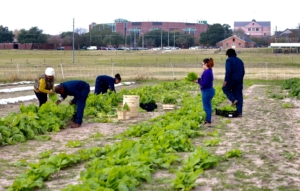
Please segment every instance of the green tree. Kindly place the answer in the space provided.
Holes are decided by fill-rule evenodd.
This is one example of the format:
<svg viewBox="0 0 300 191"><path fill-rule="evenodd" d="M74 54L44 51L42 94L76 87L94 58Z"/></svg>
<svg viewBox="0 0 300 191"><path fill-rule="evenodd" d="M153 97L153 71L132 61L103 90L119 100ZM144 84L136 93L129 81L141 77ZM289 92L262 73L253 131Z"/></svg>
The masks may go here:
<svg viewBox="0 0 300 191"><path fill-rule="evenodd" d="M119 47L120 44L124 44L125 39L124 39L123 35L119 34L121 33L114 32L110 35L106 35L104 39L103 40L103 41L107 46L110 45L114 47Z"/></svg>
<svg viewBox="0 0 300 191"><path fill-rule="evenodd" d="M159 30L154 30L149 32L145 34L140 36L138 41L138 45L141 47L144 39L144 45L145 47L149 46L160 47L161 45L161 41L163 46L172 46L189 47L194 45L194 37L188 34L182 34L178 31L172 31L170 32L166 31L162 31L158 29Z"/></svg>
<svg viewBox="0 0 300 191"><path fill-rule="evenodd" d="M264 46L268 46L270 42L270 36L265 36L260 38L258 37L251 37L250 39L255 42L257 46L261 47Z"/></svg>
<svg viewBox="0 0 300 191"><path fill-rule="evenodd" d="M209 45L214 45L218 42L224 39L230 37L228 36L232 36L232 31L229 25L227 24L222 25L217 23L210 26L209 27L206 32L202 33L201 32L200 39L200 44Z"/></svg>
<svg viewBox="0 0 300 191"><path fill-rule="evenodd" d="M179 47L183 48L187 48L190 47L194 45L194 38L191 36L187 34L181 34L183 35L178 35L180 36L176 39L176 43Z"/></svg>
<svg viewBox="0 0 300 191"><path fill-rule="evenodd" d="M43 44L47 42L47 40L48 36L45 34L43 34L43 30L38 29L38 27L33 27L28 30L22 29L20 30L20 34L18 36L18 41L23 44L26 43L32 43L32 45L31 49L33 49L35 43L36 44Z"/></svg>
<svg viewBox="0 0 300 191"><path fill-rule="evenodd" d="M8 27L3 27L1 24L0 27L0 43L6 43L13 42L13 39L14 35L12 31L9 31Z"/></svg>

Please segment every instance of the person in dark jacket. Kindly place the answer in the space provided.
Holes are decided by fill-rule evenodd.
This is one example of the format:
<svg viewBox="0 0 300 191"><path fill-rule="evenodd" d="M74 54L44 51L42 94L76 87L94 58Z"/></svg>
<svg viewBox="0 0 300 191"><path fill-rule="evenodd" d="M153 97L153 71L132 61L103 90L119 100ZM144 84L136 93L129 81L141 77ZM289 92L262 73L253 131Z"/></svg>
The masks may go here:
<svg viewBox="0 0 300 191"><path fill-rule="evenodd" d="M212 100L215 94L215 90L213 87L213 82L214 78L212 68L214 66L214 62L212 58L207 58L203 60L202 65L204 70L201 76L201 78L197 78L199 79L194 81L200 85L200 87L202 95L202 102L203 108L206 114L206 119L203 126L211 127L212 109Z"/></svg>
<svg viewBox="0 0 300 191"><path fill-rule="evenodd" d="M232 103L232 106L236 106L239 117L243 116L242 115L243 99L243 92L242 94L243 86L243 81L245 73L244 65L243 61L239 58L238 58L234 49L228 49L226 53L228 57L225 68L226 72L225 73L225 78L224 80L222 89L224 93L227 97Z"/></svg>
<svg viewBox="0 0 300 191"><path fill-rule="evenodd" d="M39 107L40 107L45 103L47 102L47 94L49 94L53 95L54 93L54 80L55 72L53 68L46 68L45 73L40 76L36 81L34 87L34 91L39 101Z"/></svg>
<svg viewBox="0 0 300 191"><path fill-rule="evenodd" d="M96 95L102 93L102 94L107 93L107 90L110 89L112 91L116 92L115 89L115 84L117 84L121 82L121 78L120 74L116 74L115 77L115 78L105 75L101 75L96 78L95 87L94 95L95 93Z"/></svg>
<svg viewBox="0 0 300 191"><path fill-rule="evenodd" d="M70 101L70 105L75 104L76 104L76 111L74 117L74 124L70 127L73 128L77 128L81 126L87 97L88 97L90 90L90 85L87 83L83 81L77 80L71 80L73 81L68 81L60 84L60 85L55 86L55 92L59 94L60 94L60 98L56 102L57 105L62 101L68 96L74 96L74 98Z"/></svg>

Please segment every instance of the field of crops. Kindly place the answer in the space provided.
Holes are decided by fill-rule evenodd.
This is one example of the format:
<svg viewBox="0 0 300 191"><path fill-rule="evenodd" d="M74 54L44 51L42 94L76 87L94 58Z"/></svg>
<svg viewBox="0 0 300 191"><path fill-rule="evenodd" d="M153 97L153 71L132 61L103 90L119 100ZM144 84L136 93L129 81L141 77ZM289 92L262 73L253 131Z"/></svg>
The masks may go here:
<svg viewBox="0 0 300 191"><path fill-rule="evenodd" d="M299 158L300 142L297 136L300 132L299 124L300 110L300 79L291 77L297 76L297 69L300 61L297 55L273 55L265 50L252 49L241 53L241 57L245 60L246 74L250 80L245 80L244 97L244 112L242 118L224 118L213 114L213 128L205 128L201 126L205 117L198 85L184 80L178 80L191 71L200 73L200 61L206 57L214 57L216 61L214 72L218 79L223 78L225 53L183 51L179 52L133 53L127 52L126 62L121 68L111 70L111 62L105 74L124 72L125 79L138 79L130 76L129 71L134 73L154 71L152 66L157 63L155 72L150 79L173 79L168 82L155 80L147 81L143 77L141 82L117 87L117 94L94 95L90 94L87 100L82 128L74 129L69 128L74 108L66 103L57 106L54 102L57 97L53 97L38 110L37 101L26 101L14 104L0 105L1 118L0 123L0 190L18 191L25 190L59 190L70 191L93 190L163 190L199 190L203 191L218 190L267 190L292 191L300 189L300 162ZM25 51L17 54L1 51L0 56L0 66L7 70L11 64L2 61L11 56L15 59L29 59L29 63L22 63L30 68L35 67L31 60L39 60L46 55L45 64L40 63L36 70L30 70L36 75L44 70L45 66L55 66L54 52L60 56L71 52L31 51L31 55ZM81 59L91 63L72 70L75 76L61 77L58 81L70 79L85 79L93 86L95 73L87 77L82 77L92 72L89 67L99 67L110 61L111 52L92 52L85 52ZM138 116L127 120L117 120L117 112L120 108L119 103L123 101L123 95L140 95L140 103L156 103L159 107L153 112L147 112L140 108ZM14 97L34 94L29 87L33 84L29 81L21 83L3 83L0 87L0 96ZM216 80L215 84L216 94L213 100L213 108L228 108L228 102L221 90L221 80ZM269 59L268 68L264 68L264 74L257 74L253 68L261 69L257 60L265 59ZM162 104L169 100L176 104L176 110L167 111L162 109ZM165 72L159 66L169 65L175 57L179 60L170 69L165 67ZM103 64L96 58L96 54L105 54ZM144 56L144 63L133 60ZM283 63L277 62L277 56L279 60L290 60ZM280 74L287 69L285 78ZM150 62L157 56L158 62ZM272 66L275 77L271 77ZM125 66L129 70L127 75Z"/></svg>

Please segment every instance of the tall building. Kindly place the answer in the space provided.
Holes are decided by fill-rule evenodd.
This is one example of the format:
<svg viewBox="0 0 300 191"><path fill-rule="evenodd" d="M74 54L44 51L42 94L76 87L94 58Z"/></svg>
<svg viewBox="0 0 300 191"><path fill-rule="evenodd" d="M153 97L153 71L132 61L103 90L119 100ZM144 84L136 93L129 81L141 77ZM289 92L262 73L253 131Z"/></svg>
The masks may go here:
<svg viewBox="0 0 300 191"><path fill-rule="evenodd" d="M189 34L196 37L196 36L200 36L201 33L206 31L208 27L208 25L206 21L199 21L196 23L174 22L152 22L148 21L138 22L133 22L123 19L117 19L112 23L107 23L99 24L93 23L89 25L89 30L93 29L94 30L99 30L99 31L103 30L107 28L111 29L113 32L117 32L125 36L126 36L131 32L135 32L139 35L147 33L153 30L160 30L172 32L173 31L178 31L184 34Z"/></svg>
<svg viewBox="0 0 300 191"><path fill-rule="evenodd" d="M253 19L252 21L234 22L234 30L242 29L245 33L251 37L257 37L270 36L271 34L271 22L269 21L261 21L257 22L257 21Z"/></svg>

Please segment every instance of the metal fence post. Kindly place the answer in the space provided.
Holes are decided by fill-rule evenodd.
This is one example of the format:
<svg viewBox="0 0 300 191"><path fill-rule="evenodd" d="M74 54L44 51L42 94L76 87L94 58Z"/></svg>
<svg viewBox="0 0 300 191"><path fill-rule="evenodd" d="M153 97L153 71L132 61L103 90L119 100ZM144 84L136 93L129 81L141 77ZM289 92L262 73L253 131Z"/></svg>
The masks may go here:
<svg viewBox="0 0 300 191"><path fill-rule="evenodd" d="M65 79L63 70L62 63L60 63L61 70L63 79Z"/></svg>

